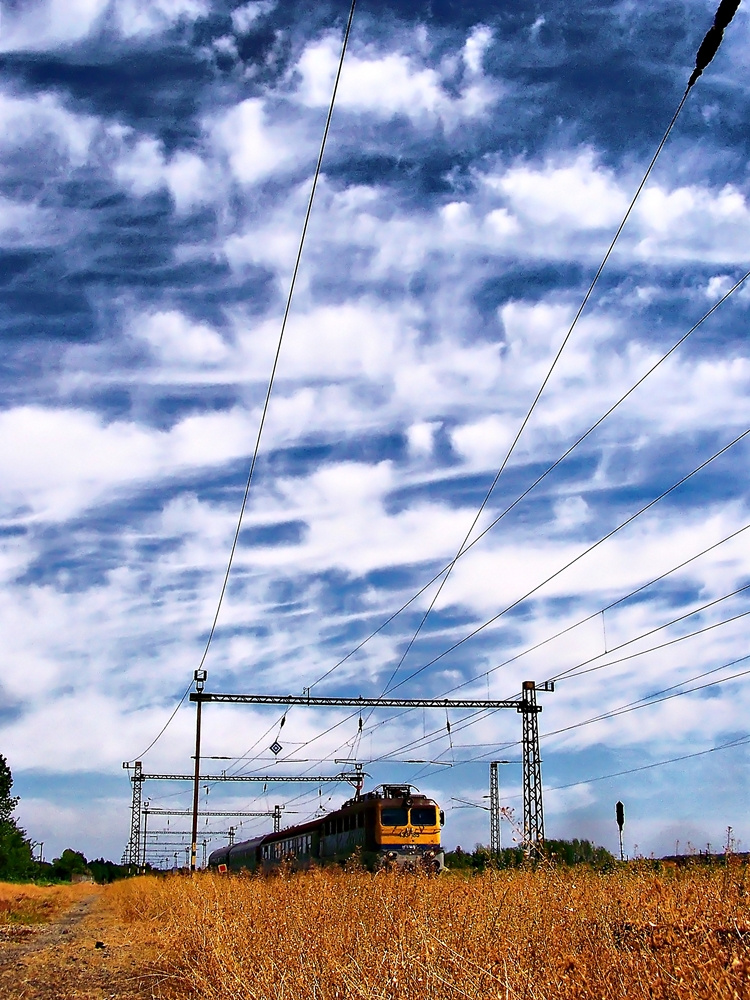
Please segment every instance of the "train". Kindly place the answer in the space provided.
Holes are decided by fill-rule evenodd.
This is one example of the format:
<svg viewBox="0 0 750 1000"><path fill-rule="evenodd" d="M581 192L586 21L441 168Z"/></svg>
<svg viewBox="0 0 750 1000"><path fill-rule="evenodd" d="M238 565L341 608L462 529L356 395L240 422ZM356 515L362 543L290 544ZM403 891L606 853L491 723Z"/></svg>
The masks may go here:
<svg viewBox="0 0 750 1000"><path fill-rule="evenodd" d="M444 812L434 800L416 791L413 786L385 784L347 801L338 809L308 822L245 841L227 845L212 852L208 860L209 868L221 872L236 871L269 872L283 863L302 870L314 865L342 864L356 855L364 866L374 870L387 867L410 871L442 872L445 866L444 853L441 847L441 829L445 821Z"/></svg>

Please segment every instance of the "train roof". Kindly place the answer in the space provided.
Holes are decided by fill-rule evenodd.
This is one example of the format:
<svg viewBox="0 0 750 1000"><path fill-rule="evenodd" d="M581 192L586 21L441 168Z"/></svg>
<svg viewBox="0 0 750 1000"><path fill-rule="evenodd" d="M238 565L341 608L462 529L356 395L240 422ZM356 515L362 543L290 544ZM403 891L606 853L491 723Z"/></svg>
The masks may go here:
<svg viewBox="0 0 750 1000"><path fill-rule="evenodd" d="M263 835L246 841L237 842L231 845L228 844L210 853L208 860L209 864L218 863L222 863L228 860L233 853L244 853L258 847L265 840L267 835Z"/></svg>

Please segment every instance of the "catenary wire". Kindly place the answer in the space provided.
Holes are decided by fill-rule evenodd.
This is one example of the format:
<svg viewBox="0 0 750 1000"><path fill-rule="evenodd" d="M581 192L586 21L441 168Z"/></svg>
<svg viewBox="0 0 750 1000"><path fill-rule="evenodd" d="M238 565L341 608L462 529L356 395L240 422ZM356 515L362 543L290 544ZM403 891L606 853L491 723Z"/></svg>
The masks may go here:
<svg viewBox="0 0 750 1000"><path fill-rule="evenodd" d="M684 104L690 90L696 80L715 53L721 40L721 36L723 32L723 27L717 28L717 24L720 19L718 11L717 16L714 23L714 27L711 29L714 33L719 32L714 44L712 43L713 47L706 45L709 36L707 35L699 53L696 63L696 69L691 77L682 99L669 125L642 181L621 223L586 295L556 356L549 371L542 384L536 396L528 413L521 426L508 454L505 459L497 476L474 521L455 558L449 565L445 576L441 583L440 587L425 615L415 635L410 642L401 660L395 670L389 681L389 686L392 681L402 662L427 617L448 577L456 561L465 549L469 538L485 506L488 501L493 489L503 470L509 458L511 453L520 437L530 417L532 412L543 392L555 366L582 312L607 261L622 230L642 189L645 184L654 165ZM727 25L731 19L737 6L735 4L733 9L725 18ZM351 22L351 18L353 14L354 4L352 4L352 12L351 10L349 25L347 25L347 32L346 37L348 37L349 26ZM728 8L727 0L723 0L723 2L720 6L720 11L724 8ZM346 39L345 41L341 59L342 63L346 44ZM703 64L699 66L701 58L701 53L703 53ZM423 667L419 670L425 669L428 664ZM229 569L226 574L228 578ZM226 579L225 581L224 588L226 587ZM341 66L339 66L339 74L340 72ZM338 75L336 82L338 84ZM334 98L335 96L335 87L334 89ZM237 533L239 535L239 526ZM243 502L243 510L244 508L244 500ZM236 545L236 537L235 539L235 547ZM327 122L326 131L328 127Z"/></svg>
<svg viewBox="0 0 750 1000"><path fill-rule="evenodd" d="M558 459L544 470L537 478L474 539L466 545L456 557L456 561L464 556L480 541L508 514L517 506L581 444L624 402L724 303L731 297L750 276L750 271L746 271L741 277L725 294L721 296L701 318L674 344L621 396L586 431L582 433ZM343 657L324 672L309 686L310 690L323 681L374 638L417 599L451 567L453 563L447 563L407 601L364 638Z"/></svg>
<svg viewBox="0 0 750 1000"><path fill-rule="evenodd" d="M721 744L702 750L626 769L620 771L581 780L561 785L547 787L547 792L567 789L581 785L610 779L615 777L619 777L702 756L718 751L748 744L750 740L750 733ZM508 795L507 799L520 798L520 795Z"/></svg>
<svg viewBox="0 0 750 1000"><path fill-rule="evenodd" d="M591 296L623 230L684 105L695 80L690 81L617 229L580 305L532 401L472 522L430 602L393 671L384 689L384 693L391 689L392 683L432 611L458 560L464 551L472 534L537 406Z"/></svg>
<svg viewBox="0 0 750 1000"><path fill-rule="evenodd" d="M739 0L721 0L712 25L703 40L696 55L695 64L684 93L603 259L563 341L481 505L453 560L404 607L408 605L439 577L443 577L437 590L387 683L383 693L388 691L397 673L425 623L457 561L465 551L471 534L491 496L498 481L540 398L591 295L642 190L664 146L693 86L714 57L722 41L724 31L731 21L739 5ZM327 676L367 642L372 634L361 643L322 677ZM373 635L377 633L397 615L400 611L390 617Z"/></svg>
<svg viewBox="0 0 750 1000"><path fill-rule="evenodd" d="M352 0L344 36L332 93L306 211L280 330L255 444L236 527L215 613L202 657L199 664L199 669L203 667L213 639L239 540L243 518L248 498L277 371L283 340L290 311L319 177L333 113L356 4L356 0Z"/></svg>
<svg viewBox="0 0 750 1000"><path fill-rule="evenodd" d="M559 568L544 580L493 617L487 620L449 647L414 671L391 689L397 689L474 637L507 613L515 608L612 537L667 496L747 437L750 432L748 428L671 486L638 510L572 559Z"/></svg>
<svg viewBox="0 0 750 1000"><path fill-rule="evenodd" d="M243 520L274 384L283 341L290 311L319 177L333 113L356 4L356 0L352 0L345 29L342 47L325 124L300 238L273 362L262 410L261 417L234 536L215 612L198 668L203 667L215 633L239 540ZM193 682L182 697L164 727L140 757L150 750L161 737L183 703Z"/></svg>
<svg viewBox="0 0 750 1000"><path fill-rule="evenodd" d="M747 530L750 525L745 525L651 580L607 605L605 610L615 607L675 572L681 569ZM748 589L748 587L741 587L722 597L706 603L664 624L639 635L599 655L608 655L615 651L644 638L658 630L675 624L716 604ZM574 625L562 630L551 637L481 674L457 685L443 694L449 694L458 689L483 678L494 671L570 630L578 625L595 617L601 613L602 608ZM393 754L421 746L426 746L446 736L442 727L412 742L396 748L381 756L371 759L369 763L390 759ZM321 733L300 745L306 747L357 716L357 711L330 726ZM670 645L732 621L741 616L735 616L725 621L714 623L686 636L679 637L662 645ZM471 720L471 725L479 721L480 717L486 714L483 709L454 726L454 733L463 729L467 720ZM395 720L409 713L413 709L408 709L398 715L379 723L379 727ZM590 661L575 665L571 670L579 668ZM328 755L328 759L341 749L340 747ZM610 665L606 662L599 667Z"/></svg>
<svg viewBox="0 0 750 1000"><path fill-rule="evenodd" d="M495 672L577 628L630 599L645 590L741 534L750 528L749 523L733 532L625 595L529 647L524 649L491 668L473 676L443 691L438 697L445 697L474 683L487 678ZM381 722L377 726L385 725L415 710L407 709ZM371 727L365 731L366 735L373 731ZM555 676L546 680L556 680ZM693 611L688 614L697 613Z"/></svg>
<svg viewBox="0 0 750 1000"><path fill-rule="evenodd" d="M665 361L741 286L750 275L748 270L725 294L721 296L701 318L665 353L591 426L508 507L485 528L463 551L462 556L485 535L508 513L519 503L581 443ZM494 668L449 689L448 693L458 690L477 679L488 676L491 672L585 622L596 615L608 610L661 579L674 569L670 571L638 589L552 637L523 652ZM311 687L323 680L380 631L446 571L447 565L405 604L344 657L317 679ZM740 532L735 532L722 541L728 540ZM675 568L678 569L692 560L687 560ZM334 754L349 742L335 749ZM704 551L709 552L714 545ZM368 722L372 715L372 711L368 716ZM370 732L368 727L363 733Z"/></svg>
<svg viewBox="0 0 750 1000"><path fill-rule="evenodd" d="M665 648L705 633L713 629L736 621L750 615L750 610L742 613L705 626L700 629L622 658L589 669L596 670ZM410 742L399 746L369 761L371 762L390 760L394 754L411 751L428 746L432 743L437 742L445 737L445 730L441 727ZM632 638L609 651L612 652L639 641L659 630L668 627L685 619L750 588L749 585L697 608L689 612L657 627ZM494 715L500 709L479 709L466 716L452 727L454 732L459 731L467 726L476 724L483 716ZM460 763L468 763L487 755L480 755ZM740 661L732 661L718 670ZM574 678L588 671L581 671L581 674L571 674ZM587 660L577 666L591 662ZM510 746L516 744L506 744Z"/></svg>
<svg viewBox="0 0 750 1000"><path fill-rule="evenodd" d="M179 709L185 701L192 687L192 680L185 690L183 694L162 728L157 735L146 748L146 749L131 759L136 760L140 760L148 753L161 737L169 726L176 715Z"/></svg>

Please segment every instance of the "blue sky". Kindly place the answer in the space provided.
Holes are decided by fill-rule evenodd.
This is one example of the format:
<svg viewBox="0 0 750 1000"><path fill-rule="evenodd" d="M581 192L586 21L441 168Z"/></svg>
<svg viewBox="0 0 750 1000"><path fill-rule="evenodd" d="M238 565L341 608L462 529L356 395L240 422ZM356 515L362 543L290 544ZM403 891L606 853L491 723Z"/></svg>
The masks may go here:
<svg viewBox="0 0 750 1000"><path fill-rule="evenodd" d="M2 739L22 799L18 816L49 856L67 846L116 858L128 836L129 788L120 762L135 759L165 722L198 665L216 605L258 425L348 11L346 5L196 0L50 0L4 6L0 28L0 216L3 360L0 369L0 629L4 647ZM207 663L210 690L288 693L312 684L429 580L454 555L539 386L687 82L715 6L702 0L656 3L366 4L358 6L269 414L229 587ZM626 848L651 853L723 841L727 824L749 846L745 745L606 780L586 780L704 750L750 733L746 678L723 679L746 668L746 624L748 569L747 445L744 440L498 621L403 684L400 694L440 696L450 689L502 698L590 659L600 670L561 681L541 714L548 836L585 836L615 847L614 802L627 804ZM740 278L748 266L748 16L741 6L712 65L699 80L479 524L487 526L623 394ZM460 560L396 678L399 682L535 587L747 429L750 374L746 330L749 289L742 287L540 485ZM412 779L447 807L446 844L487 841L486 812L454 808L453 797L482 802L491 757L516 757L521 720L513 713L446 719L376 713L359 739L347 712L292 710L279 731L280 710L218 707L205 711L205 753L233 757L254 746L243 768L331 772L336 757L395 757L367 767L374 781ZM429 591L315 688L319 694L380 695L435 591ZM271 788L213 787L211 805L245 809L282 801L300 817L342 800L344 787ZM144 760L151 771L189 770L194 713L186 705ZM552 733L716 669L717 685L603 721ZM732 534L733 538L598 617L597 612ZM189 790L151 783L152 804L187 805ZM505 800L519 811L520 768L502 771ZM483 673L582 619L587 622L489 675ZM274 765L266 748L276 734L295 763ZM721 602L639 641L639 636L725 596ZM451 761L452 767L400 763L401 758Z"/></svg>

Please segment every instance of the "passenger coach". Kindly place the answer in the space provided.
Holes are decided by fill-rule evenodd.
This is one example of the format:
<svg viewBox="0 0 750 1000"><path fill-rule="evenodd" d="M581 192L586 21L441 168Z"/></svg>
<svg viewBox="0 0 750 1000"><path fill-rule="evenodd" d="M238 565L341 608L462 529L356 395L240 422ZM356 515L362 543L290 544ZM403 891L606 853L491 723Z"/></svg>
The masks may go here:
<svg viewBox="0 0 750 1000"><path fill-rule="evenodd" d="M441 871L444 867L444 854L440 842L444 814L435 801L417 792L409 785L383 785L373 791L345 802L341 808L318 819L277 832L218 849L210 854L209 867L222 871L243 869L268 871L285 861L301 869L310 865L343 862L358 853L365 865L374 868L390 865L413 870Z"/></svg>

